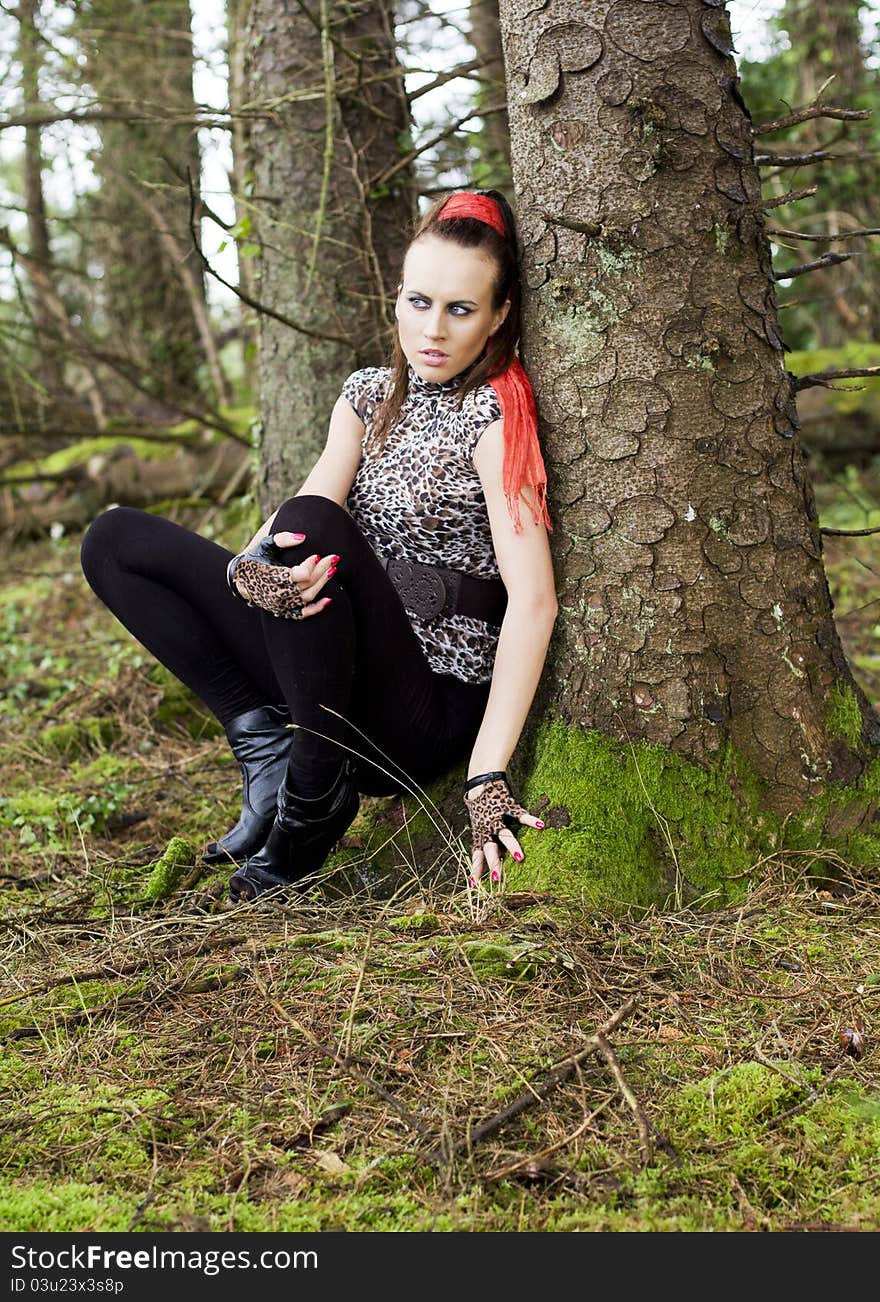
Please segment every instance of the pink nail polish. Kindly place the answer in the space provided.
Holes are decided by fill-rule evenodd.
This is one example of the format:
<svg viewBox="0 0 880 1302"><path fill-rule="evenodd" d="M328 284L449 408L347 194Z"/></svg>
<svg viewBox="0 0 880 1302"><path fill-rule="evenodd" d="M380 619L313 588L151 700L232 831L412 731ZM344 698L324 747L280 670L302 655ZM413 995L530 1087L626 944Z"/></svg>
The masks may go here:
<svg viewBox="0 0 880 1302"><path fill-rule="evenodd" d="M337 568L334 564L327 572L327 578L332 577L335 573Z"/></svg>
<svg viewBox="0 0 880 1302"><path fill-rule="evenodd" d="M536 826L537 828L542 829L546 826L544 822L540 820L536 820Z"/></svg>
<svg viewBox="0 0 880 1302"><path fill-rule="evenodd" d="M477 884L475 878L471 875L468 880L468 883L471 888L476 888Z"/></svg>
<svg viewBox="0 0 880 1302"><path fill-rule="evenodd" d="M500 873L496 870L492 870L491 875L491 882L498 882L500 879Z"/></svg>
<svg viewBox="0 0 880 1302"><path fill-rule="evenodd" d="M292 537L293 536L296 541L300 542L305 541L306 535L302 533L293 533Z"/></svg>
<svg viewBox="0 0 880 1302"><path fill-rule="evenodd" d="M321 560L321 556L320 555L316 555L315 560L316 565Z"/></svg>
<svg viewBox="0 0 880 1302"><path fill-rule="evenodd" d="M515 861L520 862L523 860L524 856L519 852L514 852L513 855Z"/></svg>
<svg viewBox="0 0 880 1302"><path fill-rule="evenodd" d="M329 597L324 599L324 606L326 609L326 606L332 603L333 599L332 597Z"/></svg>
<svg viewBox="0 0 880 1302"><path fill-rule="evenodd" d="M335 566L340 562L341 556L335 555L329 559L331 559L331 563Z"/></svg>

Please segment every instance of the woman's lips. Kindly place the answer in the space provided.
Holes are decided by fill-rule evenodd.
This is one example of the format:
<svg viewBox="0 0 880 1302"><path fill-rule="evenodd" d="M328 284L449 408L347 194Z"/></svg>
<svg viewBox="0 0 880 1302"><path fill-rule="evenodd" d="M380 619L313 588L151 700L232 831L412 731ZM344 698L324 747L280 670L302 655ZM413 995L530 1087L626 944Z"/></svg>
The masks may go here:
<svg viewBox="0 0 880 1302"><path fill-rule="evenodd" d="M444 364L448 359L448 355L438 351L431 351L421 350L420 355L426 364L436 366Z"/></svg>

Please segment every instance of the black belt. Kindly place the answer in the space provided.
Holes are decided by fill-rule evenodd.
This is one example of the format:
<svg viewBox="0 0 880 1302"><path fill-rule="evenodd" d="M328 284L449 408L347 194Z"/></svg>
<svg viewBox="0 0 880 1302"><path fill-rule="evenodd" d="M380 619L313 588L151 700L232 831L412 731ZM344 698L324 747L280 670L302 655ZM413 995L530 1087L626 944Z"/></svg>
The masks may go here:
<svg viewBox="0 0 880 1302"><path fill-rule="evenodd" d="M446 567L412 562L393 557L379 558L407 610L428 623L454 614L467 616L500 627L507 604L507 591L501 579L481 579Z"/></svg>

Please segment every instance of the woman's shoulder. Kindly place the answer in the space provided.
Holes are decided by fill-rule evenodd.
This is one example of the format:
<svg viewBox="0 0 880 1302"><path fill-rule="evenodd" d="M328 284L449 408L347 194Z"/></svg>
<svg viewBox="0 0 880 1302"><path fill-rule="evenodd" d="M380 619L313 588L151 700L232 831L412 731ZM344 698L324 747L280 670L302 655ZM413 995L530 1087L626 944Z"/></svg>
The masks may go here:
<svg viewBox="0 0 880 1302"><path fill-rule="evenodd" d="M460 418L467 455L472 458L480 438L488 427L503 416L503 412L497 395L490 383L485 382L465 394L461 401Z"/></svg>
<svg viewBox="0 0 880 1302"><path fill-rule="evenodd" d="M344 386L350 384L367 385L387 382L391 372L391 368L387 366L367 366L351 372L344 382Z"/></svg>
<svg viewBox="0 0 880 1302"><path fill-rule="evenodd" d="M341 393L351 404L363 421L365 417L365 407L367 403L372 403L384 397L391 372L390 366L368 366L354 371L347 376L343 383Z"/></svg>

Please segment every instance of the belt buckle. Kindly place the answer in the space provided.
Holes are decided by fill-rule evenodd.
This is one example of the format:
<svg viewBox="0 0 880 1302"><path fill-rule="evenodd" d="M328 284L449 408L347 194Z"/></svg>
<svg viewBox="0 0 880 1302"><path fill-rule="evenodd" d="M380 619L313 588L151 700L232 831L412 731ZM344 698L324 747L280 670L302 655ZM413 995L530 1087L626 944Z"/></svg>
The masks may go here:
<svg viewBox="0 0 880 1302"><path fill-rule="evenodd" d="M387 573L398 592L406 609L427 621L434 619L443 611L447 597L447 590L443 579L434 568L416 563L411 563L399 558L390 558L387 564Z"/></svg>

